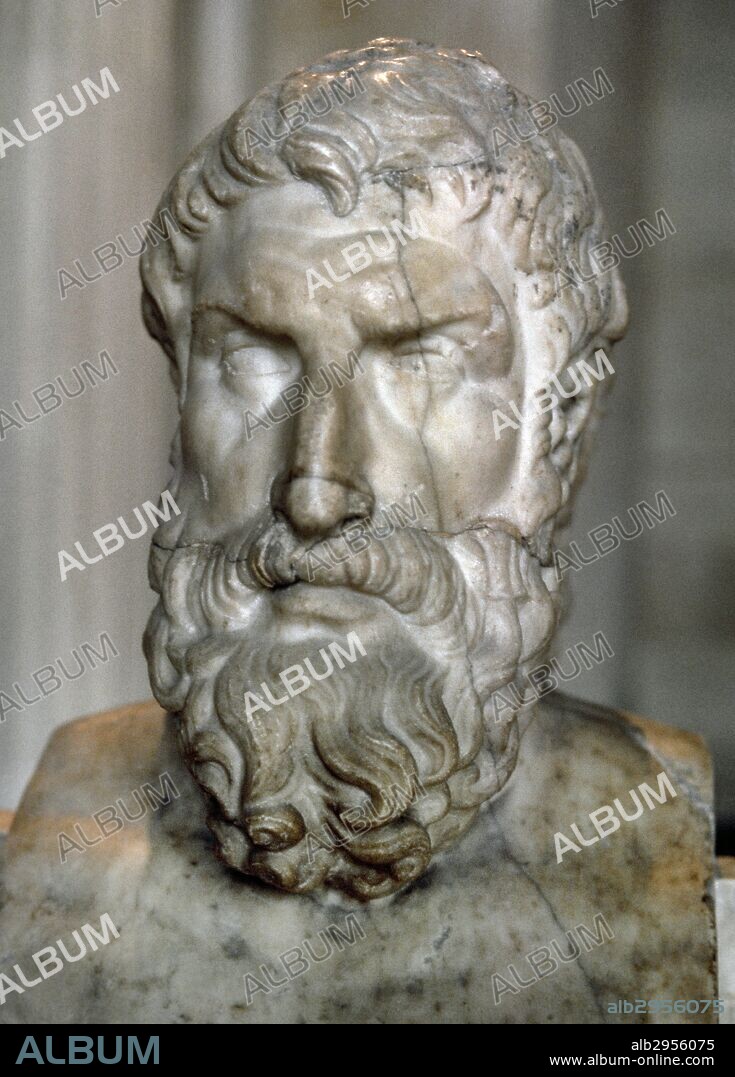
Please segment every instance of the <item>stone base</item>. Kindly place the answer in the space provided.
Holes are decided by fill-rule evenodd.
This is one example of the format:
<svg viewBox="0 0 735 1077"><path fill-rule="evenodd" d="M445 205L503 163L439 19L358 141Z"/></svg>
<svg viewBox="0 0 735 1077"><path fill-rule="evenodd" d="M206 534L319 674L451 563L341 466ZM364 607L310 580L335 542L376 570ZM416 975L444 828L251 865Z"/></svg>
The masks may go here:
<svg viewBox="0 0 735 1077"><path fill-rule="evenodd" d="M20 985L16 963L29 983L40 976L32 955L61 939L72 957L80 951L71 933L108 913L119 934L36 985L5 993L2 1022L290 1023L712 1023L717 1014L625 1014L616 1012L618 1000L715 1000L712 794L709 758L699 737L556 695L544 699L524 736L518 767L504 793L488 807L459 846L441 856L419 882L393 898L364 905L333 895L327 905L315 897L285 895L229 871L214 858L202 800L179 758L173 720L151 702L72 722L55 733L22 801L7 842L0 970ZM576 825L587 842L596 837L589 814L618 798L629 815L634 811L628 791L645 783L656 791L663 770L677 792L593 844L557 858L553 836ZM159 791L166 772L180 794L133 822L83 852L72 849L61 864L58 835L63 832L81 844L77 823L90 843L101 836L92 815L121 798L133 814L141 809L131 794L148 783Z"/></svg>

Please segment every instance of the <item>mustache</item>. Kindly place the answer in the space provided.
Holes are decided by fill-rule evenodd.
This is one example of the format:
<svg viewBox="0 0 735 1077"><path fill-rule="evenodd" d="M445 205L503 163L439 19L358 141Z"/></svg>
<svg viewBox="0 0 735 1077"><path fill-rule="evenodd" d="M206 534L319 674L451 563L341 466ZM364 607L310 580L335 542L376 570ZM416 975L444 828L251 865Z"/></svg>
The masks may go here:
<svg viewBox="0 0 735 1077"><path fill-rule="evenodd" d="M423 611L422 619L431 624L444 620L464 593L464 582L449 551L425 530L404 528L385 537L366 542L365 547L336 558L334 537L303 544L283 521L275 521L253 543L247 559L251 576L263 587L273 589L300 583L331 587L343 587L382 599L400 614L411 616Z"/></svg>
<svg viewBox="0 0 735 1077"><path fill-rule="evenodd" d="M445 542L425 530L406 527L365 543L365 548L336 558L335 545L341 535L305 543L297 537L283 520L273 519L255 535L238 535L220 544L206 541L168 547L153 541L149 559L149 579L152 589L160 595L169 614L188 606L207 621L223 612L234 617L248 600L267 592L299 584L326 587L342 587L380 598L400 614L416 617L417 623L435 623L448 617L466 591L462 574Z"/></svg>
<svg viewBox="0 0 735 1077"><path fill-rule="evenodd" d="M452 639L479 658L476 649L496 651L508 652L508 664L534 657L548 640L558 615L558 586L527 546L501 522L489 521L458 535L406 527L367 543L349 556L333 557L334 537L304 543L280 518L271 518L257 532L239 533L225 542L197 542L170 548L152 543L149 562L150 584L159 593L169 629L169 645L192 643L204 626L230 634L247 630L267 593L295 585L343 588L382 600L423 636L427 645ZM536 614L543 607L547 614L539 621Z"/></svg>

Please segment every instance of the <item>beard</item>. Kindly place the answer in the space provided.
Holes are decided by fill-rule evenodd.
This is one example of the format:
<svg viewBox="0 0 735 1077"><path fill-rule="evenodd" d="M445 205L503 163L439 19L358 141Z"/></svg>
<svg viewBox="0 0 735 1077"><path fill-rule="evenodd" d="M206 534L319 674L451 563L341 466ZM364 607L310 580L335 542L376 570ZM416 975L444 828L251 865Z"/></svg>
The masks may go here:
<svg viewBox="0 0 735 1077"><path fill-rule="evenodd" d="M301 544L282 521L269 520L256 539L239 536L225 544L198 543L173 549L151 546L150 579L160 598L147 627L144 644L153 691L160 705L177 716L180 742L188 768L210 799L209 823L221 857L229 867L291 893L336 888L362 901L390 895L420 877L435 855L457 841L508 780L517 760L520 718L530 705L509 708L505 697L501 720L492 701L495 693L522 680L546 650L557 622L558 608L554 569L543 569L526 545L499 525L488 524L455 537L405 527L336 562L330 542ZM361 646L341 662L348 630ZM302 672L298 692L283 689L293 682L295 668Z"/></svg>

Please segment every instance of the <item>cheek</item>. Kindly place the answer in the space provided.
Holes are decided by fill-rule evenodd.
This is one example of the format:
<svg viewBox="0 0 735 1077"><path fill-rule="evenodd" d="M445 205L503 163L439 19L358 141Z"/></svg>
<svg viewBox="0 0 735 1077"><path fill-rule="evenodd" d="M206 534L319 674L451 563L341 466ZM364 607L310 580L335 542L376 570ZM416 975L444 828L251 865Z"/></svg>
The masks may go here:
<svg viewBox="0 0 735 1077"><path fill-rule="evenodd" d="M284 423L264 429L254 425L247 417L248 405L234 399L232 395L201 384L191 387L182 415L181 434L183 465L182 495L195 519L200 514L211 527L225 530L240 524L260 511L268 504L278 456L286 451L282 444ZM256 404L250 414L256 414Z"/></svg>
<svg viewBox="0 0 735 1077"><path fill-rule="evenodd" d="M217 469L220 464L230 456L245 439L242 411L223 402L221 393L200 384L190 386L181 421L182 447L185 464L200 470Z"/></svg>
<svg viewBox="0 0 735 1077"><path fill-rule="evenodd" d="M186 460L200 467L216 468L237 457L258 457L280 419L286 414L281 394L298 376L299 371L286 361L269 364L274 372L258 376L239 372L234 364L207 362L200 365L190 383L182 416L182 445Z"/></svg>
<svg viewBox="0 0 735 1077"><path fill-rule="evenodd" d="M458 523L493 513L492 508L506 496L515 471L520 442L520 431L508 428L496 440L493 422L493 410L502 403L490 390L480 390L476 387L456 396L444 406L440 419L425 432L424 441L431 452L436 487L441 493L445 517Z"/></svg>

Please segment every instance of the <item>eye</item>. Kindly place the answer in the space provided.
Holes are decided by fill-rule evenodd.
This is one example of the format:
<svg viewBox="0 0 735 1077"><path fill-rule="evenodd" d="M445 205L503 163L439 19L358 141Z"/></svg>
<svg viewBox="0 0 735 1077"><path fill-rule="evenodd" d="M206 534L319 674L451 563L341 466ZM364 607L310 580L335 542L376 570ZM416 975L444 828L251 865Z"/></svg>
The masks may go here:
<svg viewBox="0 0 735 1077"><path fill-rule="evenodd" d="M410 338L395 345L388 361L389 368L399 373L436 384L452 384L463 376L461 358L456 343L444 337L423 335Z"/></svg>
<svg viewBox="0 0 735 1077"><path fill-rule="evenodd" d="M222 365L229 376L236 378L254 378L271 376L292 375L292 363L271 348L260 346L239 344L241 345L225 347L222 352Z"/></svg>

